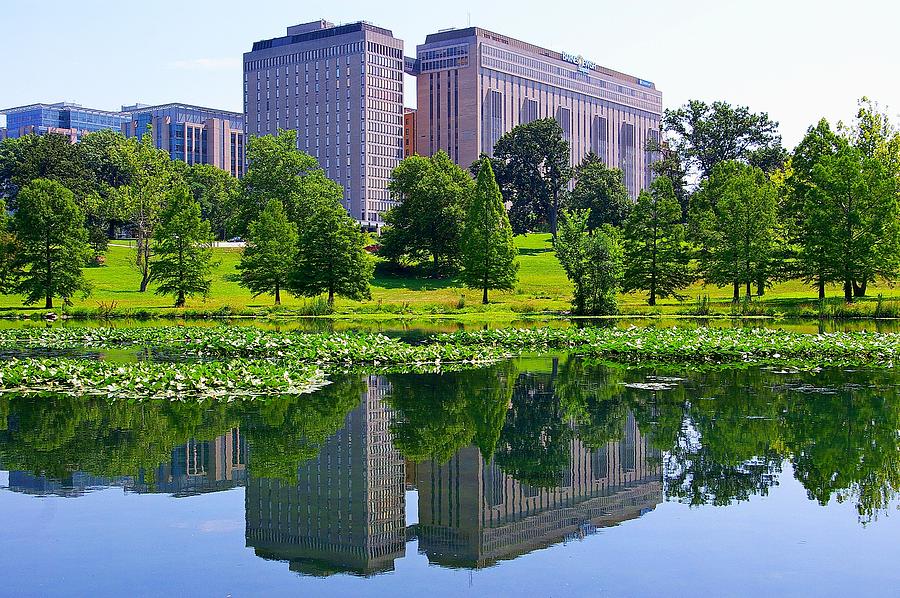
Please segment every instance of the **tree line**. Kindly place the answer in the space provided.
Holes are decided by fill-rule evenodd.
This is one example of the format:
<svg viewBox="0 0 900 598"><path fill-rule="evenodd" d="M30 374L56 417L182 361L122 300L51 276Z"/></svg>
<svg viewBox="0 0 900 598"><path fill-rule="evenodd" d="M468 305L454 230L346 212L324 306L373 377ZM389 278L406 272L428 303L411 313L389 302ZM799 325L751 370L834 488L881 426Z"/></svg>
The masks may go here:
<svg viewBox="0 0 900 598"><path fill-rule="evenodd" d="M816 289L823 300L827 284L839 285L847 302L866 294L867 285L878 280L894 281L900 271L900 212L900 133L880 106L863 97L853 123L832 125L823 119L811 128L792 154L782 147L777 124L768 115L723 102L691 101L679 109L667 110L662 121L666 141L650 143L643 149L660 157L652 163L653 182L633 200L629 197L622 169L609 166L593 152L571 169L569 146L556 119L544 119L517 126L498 140L491 158L484 156L470 168L476 175L487 163L492 167L515 234L550 231L558 259L574 285L573 310L582 315L615 313L618 292L645 292L650 306L665 297L684 298L681 291L696 281L733 288L733 300L762 294L775 282L799 278ZM401 203L388 213L381 255L398 264L431 261L434 273L441 276L458 268L465 235L459 215L466 211L466 174L441 154L433 158L407 157L396 170L390 189Z"/></svg>
<svg viewBox="0 0 900 598"><path fill-rule="evenodd" d="M69 304L76 295L86 296L91 290L82 268L101 263L111 237L120 230L133 240L135 284L141 293L154 283L158 294L173 296L176 308L184 305L187 297L209 295L215 265L212 242L233 235L248 238L235 279L256 295L269 293L279 304L282 290L301 296L327 295L330 305L336 295L357 299L368 298L374 262L365 250L367 237L342 206L343 189L325 175L314 158L298 150L294 131L249 139L247 151L248 172L242 181L212 166L172 161L166 151L155 148L149 134L139 139L104 131L90 134L74 145L61 135L30 136L0 141L0 196L6 202L0 221L0 292L22 294L27 305L43 300L46 308L52 308L55 296Z"/></svg>

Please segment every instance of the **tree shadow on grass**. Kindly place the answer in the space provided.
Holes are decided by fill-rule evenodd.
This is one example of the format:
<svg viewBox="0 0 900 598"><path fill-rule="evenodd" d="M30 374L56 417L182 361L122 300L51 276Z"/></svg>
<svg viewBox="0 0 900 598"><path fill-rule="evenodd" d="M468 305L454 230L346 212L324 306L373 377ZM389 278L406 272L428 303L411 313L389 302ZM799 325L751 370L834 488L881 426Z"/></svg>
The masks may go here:
<svg viewBox="0 0 900 598"><path fill-rule="evenodd" d="M538 255L550 253L553 253L553 247L549 247L547 248L519 248L519 255Z"/></svg>

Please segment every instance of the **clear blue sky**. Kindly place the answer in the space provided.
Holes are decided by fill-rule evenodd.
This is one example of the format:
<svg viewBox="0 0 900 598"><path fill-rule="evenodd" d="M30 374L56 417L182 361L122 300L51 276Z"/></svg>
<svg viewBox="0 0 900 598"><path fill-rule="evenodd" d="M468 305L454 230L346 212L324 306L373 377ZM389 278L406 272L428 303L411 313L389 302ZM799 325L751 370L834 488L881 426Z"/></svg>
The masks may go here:
<svg viewBox="0 0 900 598"><path fill-rule="evenodd" d="M792 147L819 117L851 119L858 98L864 94L897 112L900 107L900 45L895 34L900 23L900 3L883 0L746 0L688 0L679 2L664 0L517 0L432 2L343 0L335 3L298 0L157 0L153 2L63 1L3 0L0 9L0 54L3 58L0 108L42 101L74 101L90 107L113 109L133 102L156 103L178 101L241 111L241 56L255 40L284 35L286 26L323 17L336 23L366 20L388 28L405 41L408 56L428 33L444 28L477 25L553 49L573 52L612 68L654 81L663 93L666 107L676 107L691 98L724 100L766 112L780 123L786 145ZM407 84L408 103L415 104L412 84Z"/></svg>

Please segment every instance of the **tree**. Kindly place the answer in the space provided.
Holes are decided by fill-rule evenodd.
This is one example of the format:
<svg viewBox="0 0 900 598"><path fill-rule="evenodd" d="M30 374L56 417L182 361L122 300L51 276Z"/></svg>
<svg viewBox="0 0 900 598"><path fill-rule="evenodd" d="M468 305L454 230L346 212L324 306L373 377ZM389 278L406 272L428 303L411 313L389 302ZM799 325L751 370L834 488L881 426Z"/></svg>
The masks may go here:
<svg viewBox="0 0 900 598"><path fill-rule="evenodd" d="M596 154L590 152L575 170L575 185L567 199L568 209L590 209L589 229L593 230L604 224L619 226L625 221L632 206L624 180L624 176L621 170L608 168Z"/></svg>
<svg viewBox="0 0 900 598"><path fill-rule="evenodd" d="M834 253L831 243L833 223L827 205L822 203L812 179L812 170L825 155L834 155L843 143L839 136L833 132L827 120L821 119L817 125L809 128L804 138L795 150L784 173L786 199L784 212L784 218L791 230L790 239L796 246L796 259L791 274L816 287L819 299L825 299L825 285L836 279Z"/></svg>
<svg viewBox="0 0 900 598"><path fill-rule="evenodd" d="M194 198L201 205L201 217L209 221L212 230L218 239L223 240L228 239L229 221L237 209L236 205L240 186L240 181L228 172L208 164L195 164L186 169L185 180Z"/></svg>
<svg viewBox="0 0 900 598"><path fill-rule="evenodd" d="M897 181L879 160L867 157L859 149L844 143L834 155L822 155L809 174L813 186L811 196L820 206L818 213L825 217L830 224L825 250L830 259L832 280L843 284L845 300L849 302L864 292L864 284L873 280L878 275L889 279L896 276L900 257L898 219Z"/></svg>
<svg viewBox="0 0 900 598"><path fill-rule="evenodd" d="M172 189L183 184L181 178L167 153L154 147L152 138L148 132L140 140L132 138L118 150L123 154L116 158L125 163L130 173L130 180L127 184L117 188L114 195L120 212L130 228L135 238L135 265L141 276L139 291L145 293L150 280L154 246L153 241L164 205L165 199Z"/></svg>
<svg viewBox="0 0 900 598"><path fill-rule="evenodd" d="M466 220L462 261L463 265L462 280L470 288L483 290L483 304L488 304L488 289L512 290L517 282L518 263L516 259L517 253L510 224L496 180L489 160L485 158L479 170L474 193Z"/></svg>
<svg viewBox="0 0 900 598"><path fill-rule="evenodd" d="M305 202L320 190L316 179L308 180L310 175L322 171L315 158L297 149L296 131L290 130L279 130L278 134L250 137L247 146L247 173L241 181L241 196L234 213L232 227L235 233L242 235L246 233L250 222L255 220L271 198L277 198L282 202L289 220L299 225L304 215ZM308 189L307 182L311 185Z"/></svg>
<svg viewBox="0 0 900 598"><path fill-rule="evenodd" d="M677 201L671 181L664 176L655 180L649 189L641 192L634 208L625 223L623 233L624 263L623 290L627 292L641 290L648 291L648 305L656 305L656 299L671 296L681 299L677 291L689 285L692 280L689 268L689 254L684 239L684 232L681 223L681 209Z"/></svg>
<svg viewBox="0 0 900 598"><path fill-rule="evenodd" d="M431 257L434 274L455 270L459 263L467 202L474 188L474 183L470 175L453 163L445 151L440 151L430 158L411 156L403 160L394 170L389 188L393 196L399 203L385 215L386 227L382 234L380 254L396 263L402 260L419 261Z"/></svg>
<svg viewBox="0 0 900 598"><path fill-rule="evenodd" d="M158 285L156 294L176 296L175 307L184 307L186 297L195 295L208 296L212 281L211 272L213 267L211 246L212 236L209 223L200 217L200 207L184 187L177 187L169 192L166 205L161 215L159 224L154 233L156 259L151 264L150 281Z"/></svg>
<svg viewBox="0 0 900 598"><path fill-rule="evenodd" d="M708 178L717 164L726 161L738 161L757 166L766 172L770 172L781 165L786 156L781 146L781 138L777 131L778 123L771 120L766 113L751 113L747 107L735 107L723 101L717 101L710 104L697 100L692 100L678 109L667 109L663 118L663 127L668 133L670 147L684 161L687 172L697 172L701 178Z"/></svg>
<svg viewBox="0 0 900 598"><path fill-rule="evenodd" d="M593 231L589 230L588 225L590 210L576 210L571 212L563 212L556 247L556 254L567 276L574 286L573 304L574 312L578 315L609 315L617 312L617 294L621 285L622 273L622 259L621 250L615 229L607 225Z"/></svg>
<svg viewBox="0 0 900 598"><path fill-rule="evenodd" d="M759 293L773 274L772 255L776 244L777 204L777 193L774 185L766 174L758 168L734 161L728 161L717 165L692 198L691 215L692 234L700 246L699 265L705 282L720 285L733 285L733 301L739 301L741 285L745 285L747 297L751 296L751 285L757 284Z"/></svg>
<svg viewBox="0 0 900 598"><path fill-rule="evenodd" d="M15 215L15 230L17 241L15 265L20 277L15 285L16 292L25 295L25 304L32 304L43 298L47 309L53 308L53 296L60 296L67 305L71 303L71 297L78 293L86 295L90 292L90 286L83 276L82 267L90 257L91 253L87 240L87 232L84 226L84 214L75 202L73 193L57 182L45 179L35 179L23 187L18 194L18 208Z"/></svg>
<svg viewBox="0 0 900 598"><path fill-rule="evenodd" d="M297 295L314 296L327 293L329 307L333 307L335 295L355 300L363 300L371 297L369 284L374 272L374 261L366 252L366 235L361 231L358 223L350 217L341 203L344 188L329 179L319 170L308 174L305 183L307 194L302 199L304 216L298 226L298 252L290 279L289 290Z"/></svg>
<svg viewBox="0 0 900 598"><path fill-rule="evenodd" d="M493 166L496 170L497 179L506 199L512 202L510 217L517 235L528 232L539 226L546 226L555 238L561 197L572 175L570 165L570 144L564 139L562 127L555 119L547 118L516 126L500 138L495 146Z"/></svg>
<svg viewBox="0 0 900 598"><path fill-rule="evenodd" d="M274 295L276 306L281 304L280 290L287 287L297 252L298 234L296 225L288 221L282 203L274 198L268 203L258 219L250 223L247 242L237 268L239 272L238 279L241 285L252 291L255 296L265 293Z"/></svg>

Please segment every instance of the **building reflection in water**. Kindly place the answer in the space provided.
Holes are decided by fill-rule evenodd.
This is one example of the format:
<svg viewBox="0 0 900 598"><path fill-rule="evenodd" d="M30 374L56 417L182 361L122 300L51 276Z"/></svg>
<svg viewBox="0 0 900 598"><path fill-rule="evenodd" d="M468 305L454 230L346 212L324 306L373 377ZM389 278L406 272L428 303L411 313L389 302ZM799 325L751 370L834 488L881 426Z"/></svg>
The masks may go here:
<svg viewBox="0 0 900 598"><path fill-rule="evenodd" d="M383 377L371 376L359 406L347 415L344 427L323 444L317 457L299 466L296 484L282 480L249 478L246 495L246 542L261 557L289 561L292 570L309 575L327 575L338 572L366 575L393 569L393 559L403 556L406 538L405 521L405 474L404 459L393 445L390 432L391 411L384 401L391 388Z"/></svg>
<svg viewBox="0 0 900 598"><path fill-rule="evenodd" d="M92 490L110 487L121 487L127 491L139 493L164 493L176 496L186 496L225 490L245 485L247 474L246 467L248 448L239 428L234 428L210 441L191 440L172 449L171 461L160 465L152 471L140 470L136 475L113 478L95 476L81 471L73 472L65 478L57 480L23 471L11 471L9 475L9 490L30 494L78 497Z"/></svg>
<svg viewBox="0 0 900 598"><path fill-rule="evenodd" d="M261 557L288 561L292 570L303 574L323 576L340 572L367 575L393 570L395 558L403 557L406 539L418 535L420 549L434 564L475 568L518 556L541 547L583 537L601 528L640 516L662 502L662 487L659 455L649 448L632 415L628 415L622 440L591 450L575 437L569 441L570 466L556 488L533 488L504 473L492 458L487 463L474 445L461 449L446 463L406 461L393 444L390 429L392 411L384 400L391 390L385 378L372 376L360 405L347 416L344 428L325 442L316 458L300 466L296 484L274 479L248 479L246 498L246 542ZM405 529L405 489L418 489L418 525Z"/></svg>
<svg viewBox="0 0 900 598"><path fill-rule="evenodd" d="M417 486L419 493L419 547L433 563L449 566L478 568L490 565L499 560L510 559L542 547L592 534L600 528L638 517L655 507L662 499L662 486L658 455L654 455L629 414L623 440L590 450L577 439L569 440L570 464L559 486L551 488L535 488L520 482L503 472L493 459L486 462L476 447L463 448L445 464L426 462L418 465Z"/></svg>

